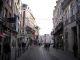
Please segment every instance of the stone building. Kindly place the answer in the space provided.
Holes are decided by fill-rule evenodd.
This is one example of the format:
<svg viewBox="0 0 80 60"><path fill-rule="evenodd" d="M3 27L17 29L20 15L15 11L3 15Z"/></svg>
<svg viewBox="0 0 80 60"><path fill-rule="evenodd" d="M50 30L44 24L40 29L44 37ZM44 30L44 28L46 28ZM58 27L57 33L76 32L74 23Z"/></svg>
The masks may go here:
<svg viewBox="0 0 80 60"><path fill-rule="evenodd" d="M61 4L62 0L58 0L57 2L56 0L56 6L53 8L55 8L53 12L53 17L54 15L53 20L54 27L53 30L52 34L53 32L54 38L53 37L54 40L54 46L58 49L62 49L63 50L64 48L63 41L64 43L63 38L63 16L62 5Z"/></svg>
<svg viewBox="0 0 80 60"><path fill-rule="evenodd" d="M80 9L79 8L80 8L80 3L79 0L58 0L57 2L59 2L58 5L59 5L59 3L61 4L61 8L60 11L58 12L58 10L55 11L54 9L54 12L53 15L54 15L54 17L53 17L53 21L58 21L58 20L56 20L57 18L55 17L55 15L57 15L57 14L54 14L54 13L56 13L56 11L57 11L58 15L60 16L59 14L62 9L62 19L61 20L63 21L63 30L62 31L63 31L63 43L64 43L64 51L70 51L70 52L73 52L73 49L72 49L74 43L76 43L78 47L78 53L80 53L80 19L79 18L80 18L79 14L80 15L79 11ZM54 23L54 33L53 33L55 37L55 32L57 31L55 27L56 26L56 23ZM55 9L59 7L56 5ZM59 20L60 18L58 17ZM61 1L60 3L59 1ZM57 40L60 38L57 39ZM58 34L60 34L58 33ZM58 23L58 22L57 22ZM58 24L59 25L59 24Z"/></svg>
<svg viewBox="0 0 80 60"><path fill-rule="evenodd" d="M80 25L79 20L80 22L79 17L80 19L79 15L80 13L79 12L80 8L79 10L80 6L79 4L80 4L79 0L64 0L62 3L63 15L64 29L64 41L65 47L64 45L65 50L72 51L70 52L74 51L72 49L74 43L76 43L78 47L78 53L80 53L80 33L79 35L80 31Z"/></svg>
<svg viewBox="0 0 80 60"><path fill-rule="evenodd" d="M35 27L34 23L35 19L32 13L30 8L27 4L23 4L22 7L22 18L23 18L21 22L21 37L22 41L26 41L27 43L27 39L32 38L33 41L34 39Z"/></svg>

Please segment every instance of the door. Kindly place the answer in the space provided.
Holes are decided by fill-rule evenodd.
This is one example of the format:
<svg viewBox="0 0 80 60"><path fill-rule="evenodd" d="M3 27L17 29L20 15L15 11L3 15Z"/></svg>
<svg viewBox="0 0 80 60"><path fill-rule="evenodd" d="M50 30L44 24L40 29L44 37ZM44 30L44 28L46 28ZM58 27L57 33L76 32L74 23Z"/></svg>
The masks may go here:
<svg viewBox="0 0 80 60"><path fill-rule="evenodd" d="M68 51L68 32L65 32L65 50Z"/></svg>
<svg viewBox="0 0 80 60"><path fill-rule="evenodd" d="M77 44L77 28L75 27L72 28L73 32L73 37L72 37L75 43Z"/></svg>

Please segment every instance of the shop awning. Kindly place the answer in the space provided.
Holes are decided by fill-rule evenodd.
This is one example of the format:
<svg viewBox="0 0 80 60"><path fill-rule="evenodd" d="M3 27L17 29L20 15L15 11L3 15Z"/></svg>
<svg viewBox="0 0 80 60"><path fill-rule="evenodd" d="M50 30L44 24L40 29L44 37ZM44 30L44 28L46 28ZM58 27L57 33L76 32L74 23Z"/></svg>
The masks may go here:
<svg viewBox="0 0 80 60"><path fill-rule="evenodd" d="M0 36L4 38L6 37L4 35L0 33Z"/></svg>

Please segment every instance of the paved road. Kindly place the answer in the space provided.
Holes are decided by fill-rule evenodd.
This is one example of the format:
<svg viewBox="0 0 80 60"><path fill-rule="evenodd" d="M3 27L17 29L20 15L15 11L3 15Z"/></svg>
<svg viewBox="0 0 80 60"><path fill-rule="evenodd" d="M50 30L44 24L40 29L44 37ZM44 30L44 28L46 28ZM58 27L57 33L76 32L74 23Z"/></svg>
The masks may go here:
<svg viewBox="0 0 80 60"><path fill-rule="evenodd" d="M32 46L34 47L30 47L23 55L20 55L22 56L16 59L19 60L79 60L73 57L74 56L67 55L63 53L57 51L51 48L50 49L49 51L47 50L42 46L38 47L40 46Z"/></svg>

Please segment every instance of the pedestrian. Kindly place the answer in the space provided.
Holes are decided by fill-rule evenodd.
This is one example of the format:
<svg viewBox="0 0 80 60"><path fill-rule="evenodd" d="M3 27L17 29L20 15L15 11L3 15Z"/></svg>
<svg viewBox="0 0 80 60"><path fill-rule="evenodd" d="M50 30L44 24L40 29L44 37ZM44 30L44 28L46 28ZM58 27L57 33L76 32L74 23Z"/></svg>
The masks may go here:
<svg viewBox="0 0 80 60"><path fill-rule="evenodd" d="M11 52L11 48L9 43L8 42L3 45L3 49L5 54L5 60L10 60L11 56L10 58L11 54L10 56Z"/></svg>
<svg viewBox="0 0 80 60"><path fill-rule="evenodd" d="M18 44L19 50L21 47L21 43Z"/></svg>
<svg viewBox="0 0 80 60"><path fill-rule="evenodd" d="M50 44L51 43L47 43L47 48L49 52Z"/></svg>
<svg viewBox="0 0 80 60"><path fill-rule="evenodd" d="M73 48L74 53L74 57L78 58L77 57L78 48L76 44L76 43L74 43Z"/></svg>
<svg viewBox="0 0 80 60"><path fill-rule="evenodd" d="M31 37L29 37L29 45L32 46L32 41L33 41Z"/></svg>
<svg viewBox="0 0 80 60"><path fill-rule="evenodd" d="M24 53L25 51L25 49L26 43L22 42L22 49Z"/></svg>

